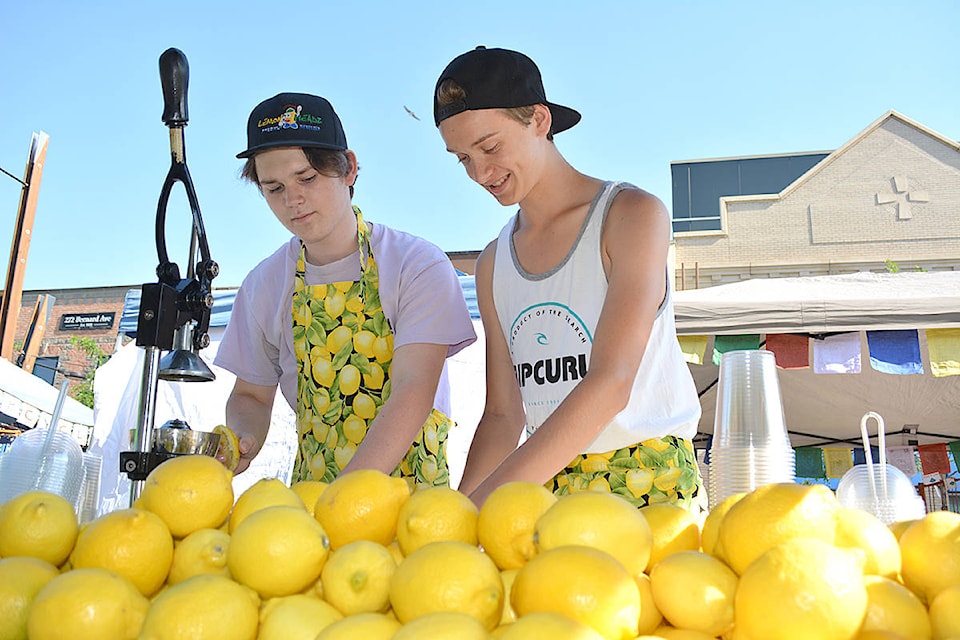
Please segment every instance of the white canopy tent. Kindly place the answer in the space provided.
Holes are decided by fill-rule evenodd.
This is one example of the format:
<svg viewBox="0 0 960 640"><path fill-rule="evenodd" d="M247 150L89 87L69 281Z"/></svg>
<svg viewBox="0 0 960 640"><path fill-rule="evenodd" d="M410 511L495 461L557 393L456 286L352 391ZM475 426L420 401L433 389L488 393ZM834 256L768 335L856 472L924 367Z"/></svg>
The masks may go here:
<svg viewBox="0 0 960 640"><path fill-rule="evenodd" d="M796 278L758 279L675 293L677 327L679 335L793 334L819 335L854 331L861 332L862 365L860 374L815 374L812 369L778 370L787 424L793 446L861 443L860 418L868 411L875 411L884 418L888 445L936 442L960 439L960 376L936 378L931 375L924 329L960 327L960 272L893 273L866 273ZM891 375L871 369L864 330L918 329L924 371L922 375ZM710 362L712 340L708 342L704 365L690 365L701 399L702 413L700 433L713 433L718 367Z"/></svg>
<svg viewBox="0 0 960 640"><path fill-rule="evenodd" d="M49 425L59 394L59 389L36 376L5 359L0 359L0 411L14 418L21 424L31 428L44 428ZM77 439L79 444L84 445L88 443L94 422L92 410L72 398L66 397L62 408L58 429L68 432Z"/></svg>

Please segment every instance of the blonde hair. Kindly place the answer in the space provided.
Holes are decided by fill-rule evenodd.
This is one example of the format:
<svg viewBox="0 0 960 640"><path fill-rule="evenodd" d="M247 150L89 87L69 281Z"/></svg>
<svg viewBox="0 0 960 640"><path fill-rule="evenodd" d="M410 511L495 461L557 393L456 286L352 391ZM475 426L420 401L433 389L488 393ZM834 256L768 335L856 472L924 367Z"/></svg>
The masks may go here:
<svg viewBox="0 0 960 640"><path fill-rule="evenodd" d="M466 98L466 92L455 80L448 78L439 85L436 96L436 101L440 106L445 106L458 101L464 101ZM527 105L518 107L503 108L499 109L516 121L526 126L531 124L534 112L534 105ZM551 131L548 132L547 139L553 141L553 132L551 126Z"/></svg>

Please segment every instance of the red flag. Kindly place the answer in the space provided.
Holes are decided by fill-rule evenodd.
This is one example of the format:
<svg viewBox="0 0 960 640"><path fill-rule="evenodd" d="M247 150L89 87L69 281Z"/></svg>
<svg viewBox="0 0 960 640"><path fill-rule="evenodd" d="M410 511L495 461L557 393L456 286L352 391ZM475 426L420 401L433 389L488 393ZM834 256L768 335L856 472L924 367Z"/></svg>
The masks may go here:
<svg viewBox="0 0 960 640"><path fill-rule="evenodd" d="M940 473L950 473L950 465L946 443L935 443L931 444L918 445L918 450L923 474Z"/></svg>
<svg viewBox="0 0 960 640"><path fill-rule="evenodd" d="M774 353L777 366L783 369L798 369L809 368L809 339L806 335L784 334L766 334L766 348Z"/></svg>

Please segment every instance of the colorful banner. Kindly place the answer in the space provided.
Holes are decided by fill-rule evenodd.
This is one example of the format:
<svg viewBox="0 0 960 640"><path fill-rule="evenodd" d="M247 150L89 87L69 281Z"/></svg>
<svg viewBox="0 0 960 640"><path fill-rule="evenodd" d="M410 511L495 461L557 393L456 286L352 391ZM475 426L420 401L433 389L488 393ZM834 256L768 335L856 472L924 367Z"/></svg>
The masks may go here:
<svg viewBox="0 0 960 640"><path fill-rule="evenodd" d="M866 453L864 447L855 447L853 450L853 459L854 465L862 464L866 464ZM879 447L871 446L872 463L879 463Z"/></svg>
<svg viewBox="0 0 960 640"><path fill-rule="evenodd" d="M908 446L895 446L886 448L887 462L903 472L909 477L916 475L919 471L916 455L916 451L915 447L907 445Z"/></svg>
<svg viewBox="0 0 960 640"><path fill-rule="evenodd" d="M852 452L852 448L823 448L823 454L826 471L827 478L841 478L853 465Z"/></svg>
<svg viewBox="0 0 960 640"><path fill-rule="evenodd" d="M777 367L784 369L802 369L809 368L809 337L805 335L787 334L767 334L765 348L773 352L775 356Z"/></svg>
<svg viewBox="0 0 960 640"><path fill-rule="evenodd" d="M950 463L947 451L947 445L944 443L934 443L932 444L924 444L917 447L919 454L922 472L925 474L938 473L946 474L950 472Z"/></svg>
<svg viewBox="0 0 960 640"><path fill-rule="evenodd" d="M931 369L934 377L942 377L960 375L960 328L947 328L945 329L927 329L925 333L927 341Z"/></svg>
<svg viewBox="0 0 960 640"><path fill-rule="evenodd" d="M742 350L755 350L759 349L760 341L760 335L754 334L745 334L743 335L716 335L714 341L714 347L712 359L712 363L719 366L723 354L729 351Z"/></svg>
<svg viewBox="0 0 960 640"><path fill-rule="evenodd" d="M813 340L814 364L814 372L819 374L842 373L861 373L861 349L859 332L849 332L826 337L821 340Z"/></svg>
<svg viewBox="0 0 960 640"><path fill-rule="evenodd" d="M708 336L704 335L688 336L686 335L677 337L686 362L691 364L702 365L704 361L704 357L708 341Z"/></svg>
<svg viewBox="0 0 960 640"><path fill-rule="evenodd" d="M803 478L809 478L822 479L827 477L824 461L823 451L818 447L797 447L795 450L796 467L795 476Z"/></svg>
<svg viewBox="0 0 960 640"><path fill-rule="evenodd" d="M960 441L956 441L948 443L948 448L952 455L954 460L954 464L960 471Z"/></svg>
<svg viewBox="0 0 960 640"><path fill-rule="evenodd" d="M870 364L873 369L884 373L900 375L923 374L923 367L921 359L918 330L905 330L866 331Z"/></svg>

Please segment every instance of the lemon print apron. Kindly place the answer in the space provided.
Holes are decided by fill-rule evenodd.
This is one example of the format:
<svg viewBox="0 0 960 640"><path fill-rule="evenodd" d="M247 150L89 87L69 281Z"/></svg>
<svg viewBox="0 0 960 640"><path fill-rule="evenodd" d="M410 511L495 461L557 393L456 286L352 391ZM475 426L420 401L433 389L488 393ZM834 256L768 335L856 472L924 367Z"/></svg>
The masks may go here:
<svg viewBox="0 0 960 640"><path fill-rule="evenodd" d="M579 454L545 486L558 496L587 490L611 492L618 494L640 507L655 503L669 503L691 509L698 504L702 480L691 440L670 436L643 441L634 445L603 453Z"/></svg>
<svg viewBox="0 0 960 640"><path fill-rule="evenodd" d="M292 482L311 479L329 482L336 478L352 457L390 393L390 366L393 355L393 333L380 303L377 265L371 247L369 230L358 207L354 207L358 226L358 241L362 269L360 279L321 285L305 285L305 249L302 244L296 267L292 306L294 347L298 365L297 424L299 441ZM446 440L453 421L434 408L401 462L391 475L404 478L412 488L418 485L449 485L449 476L446 455Z"/></svg>

